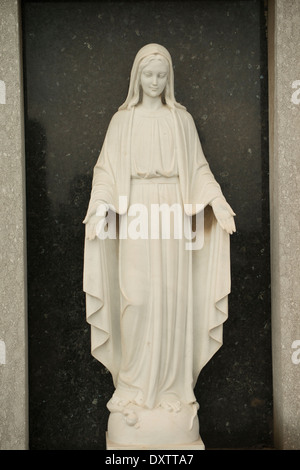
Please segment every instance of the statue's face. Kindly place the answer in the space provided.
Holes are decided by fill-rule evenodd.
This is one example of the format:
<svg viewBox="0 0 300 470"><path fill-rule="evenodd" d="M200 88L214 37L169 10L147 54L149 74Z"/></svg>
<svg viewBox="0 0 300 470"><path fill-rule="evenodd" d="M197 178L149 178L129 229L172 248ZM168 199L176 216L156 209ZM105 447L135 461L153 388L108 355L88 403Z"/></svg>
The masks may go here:
<svg viewBox="0 0 300 470"><path fill-rule="evenodd" d="M156 59L152 59L150 63L143 68L141 75L141 83L142 89L145 94L150 97L155 98L161 95L165 88L167 82L168 76L168 68L166 64L160 60Z"/></svg>

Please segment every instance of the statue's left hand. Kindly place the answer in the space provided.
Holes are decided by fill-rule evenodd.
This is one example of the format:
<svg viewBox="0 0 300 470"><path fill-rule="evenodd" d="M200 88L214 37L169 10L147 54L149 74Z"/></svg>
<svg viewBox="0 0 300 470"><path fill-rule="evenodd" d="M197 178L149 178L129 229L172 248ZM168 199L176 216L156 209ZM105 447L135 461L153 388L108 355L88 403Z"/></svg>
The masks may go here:
<svg viewBox="0 0 300 470"><path fill-rule="evenodd" d="M230 206L226 201L226 200L220 197L213 200L211 204L216 218L222 229L224 229L227 233L231 234L236 232L236 228L234 218L235 214L236 215Z"/></svg>

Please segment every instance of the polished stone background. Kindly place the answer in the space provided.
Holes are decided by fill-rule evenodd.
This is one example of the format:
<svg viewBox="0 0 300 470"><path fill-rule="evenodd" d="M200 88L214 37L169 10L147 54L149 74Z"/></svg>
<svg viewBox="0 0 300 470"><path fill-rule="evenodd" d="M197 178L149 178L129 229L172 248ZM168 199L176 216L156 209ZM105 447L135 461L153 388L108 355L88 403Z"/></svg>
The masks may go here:
<svg viewBox="0 0 300 470"><path fill-rule="evenodd" d="M82 224L89 198L93 166L97 159L110 118L126 97L131 66L137 50L148 42L158 42L166 46L173 57L177 100L183 103L194 117L207 159L229 202L237 213L237 232L232 238L232 292L229 305L229 318L224 327L224 345L200 374L196 390L200 406L201 434L207 448L260 448L272 446L272 399L268 188L267 48L264 3L257 0L233 1L145 1L35 2L26 0L22 2L26 120L25 124L27 195L30 433L30 449L105 449L105 434L108 412L105 406L113 391L110 374L90 354L90 332L85 320L85 300L82 291L82 275L84 228Z"/></svg>

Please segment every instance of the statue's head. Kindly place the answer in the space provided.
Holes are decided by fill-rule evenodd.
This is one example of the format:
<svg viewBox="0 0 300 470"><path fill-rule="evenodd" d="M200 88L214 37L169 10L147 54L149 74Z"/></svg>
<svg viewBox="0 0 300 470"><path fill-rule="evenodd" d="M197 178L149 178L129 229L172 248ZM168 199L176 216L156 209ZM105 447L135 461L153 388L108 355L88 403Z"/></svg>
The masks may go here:
<svg viewBox="0 0 300 470"><path fill-rule="evenodd" d="M141 61L139 65L138 70L136 81L134 85L134 93L139 95L139 101L141 101L142 95L144 92L150 96L160 96L163 103L165 104L165 99L166 89L169 85L168 81L169 77L169 64L166 58L159 54L152 54L147 56ZM155 81L153 80L155 76Z"/></svg>
<svg viewBox="0 0 300 470"><path fill-rule="evenodd" d="M147 68L156 67L154 66L160 67L161 73L164 77L160 84L161 86L160 95L163 103L168 105L171 108L177 107L184 108L183 106L176 102L174 92L174 76L171 56L165 47L157 44L149 44L140 49L136 56L132 67L128 94L125 103L118 109L129 109L141 102L143 90L142 82L146 75L142 72L147 70Z"/></svg>

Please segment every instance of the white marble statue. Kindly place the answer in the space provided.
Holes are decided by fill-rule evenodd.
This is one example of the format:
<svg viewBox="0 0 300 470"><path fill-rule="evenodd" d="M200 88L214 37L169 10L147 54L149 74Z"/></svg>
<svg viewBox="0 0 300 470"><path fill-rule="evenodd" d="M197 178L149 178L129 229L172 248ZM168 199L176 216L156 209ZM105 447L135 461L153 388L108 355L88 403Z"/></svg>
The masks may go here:
<svg viewBox="0 0 300 470"><path fill-rule="evenodd" d="M112 118L94 172L90 202L85 220L86 230L84 265L84 285L87 319L91 327L91 346L93 356L106 366L112 375L115 391L107 405L110 412L107 435L109 442L130 448L151 448L194 444L199 441L198 405L194 393L194 387L201 370L222 344L223 324L228 314L228 295L230 291L230 258L229 235L235 231L234 215L211 171L203 153L193 119L186 109L175 100L173 68L169 51L157 44L148 44L137 53L133 64L127 99ZM188 223L192 232L192 219L199 222L203 240L201 247L192 248L184 235L180 236L180 229ZM106 229L116 221L116 213L119 219L114 229ZM204 214L204 227L197 215ZM168 231L164 226L167 222L169 216ZM158 214L153 223L153 213Z"/></svg>

